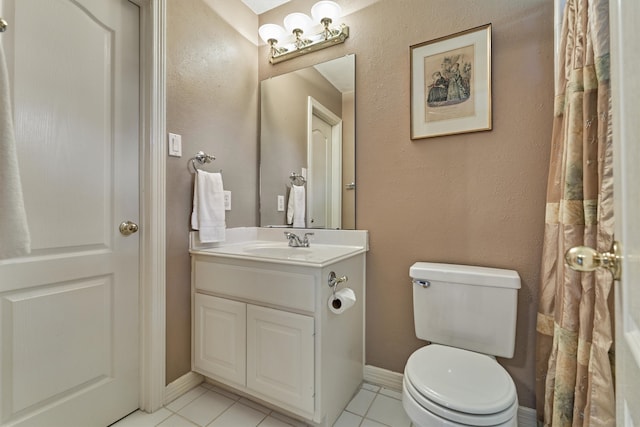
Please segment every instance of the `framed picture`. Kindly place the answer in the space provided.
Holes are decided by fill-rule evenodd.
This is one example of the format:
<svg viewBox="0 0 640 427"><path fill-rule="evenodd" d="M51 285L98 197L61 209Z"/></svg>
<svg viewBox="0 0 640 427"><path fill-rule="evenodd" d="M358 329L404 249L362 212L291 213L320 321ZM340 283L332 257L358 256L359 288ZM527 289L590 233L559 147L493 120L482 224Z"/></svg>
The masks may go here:
<svg viewBox="0 0 640 427"><path fill-rule="evenodd" d="M478 27L410 47L411 77L411 140L454 134L492 130L491 93L491 24Z"/></svg>

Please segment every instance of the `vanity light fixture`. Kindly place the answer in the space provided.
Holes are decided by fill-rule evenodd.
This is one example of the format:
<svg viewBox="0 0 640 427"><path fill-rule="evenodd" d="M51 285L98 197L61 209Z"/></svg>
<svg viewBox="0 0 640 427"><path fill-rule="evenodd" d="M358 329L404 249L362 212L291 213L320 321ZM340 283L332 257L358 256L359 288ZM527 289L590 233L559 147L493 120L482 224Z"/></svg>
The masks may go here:
<svg viewBox="0 0 640 427"><path fill-rule="evenodd" d="M341 7L333 1L321 0L314 4L311 10L312 18L303 13L292 13L286 16L284 20L285 29L275 24L264 24L258 30L260 37L270 46L269 55L269 62L273 64L344 42L349 36L349 27L343 24L331 26L341 16Z"/></svg>

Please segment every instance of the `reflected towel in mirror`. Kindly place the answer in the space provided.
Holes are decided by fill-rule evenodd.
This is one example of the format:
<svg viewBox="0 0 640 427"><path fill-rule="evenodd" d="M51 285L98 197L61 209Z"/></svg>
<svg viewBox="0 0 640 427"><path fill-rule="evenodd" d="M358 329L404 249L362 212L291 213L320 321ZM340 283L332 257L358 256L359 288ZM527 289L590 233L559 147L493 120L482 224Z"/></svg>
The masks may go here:
<svg viewBox="0 0 640 427"><path fill-rule="evenodd" d="M225 240L225 229L226 225L225 220L224 193L221 173L212 173L200 170L197 170L194 186L193 211L191 219L191 225L194 230L199 230L199 237L201 242L221 242Z"/></svg>
<svg viewBox="0 0 640 427"><path fill-rule="evenodd" d="M305 228L305 210L306 200L305 187L303 186L292 185L289 195L287 215L287 223L292 225L296 228Z"/></svg>
<svg viewBox="0 0 640 427"><path fill-rule="evenodd" d="M29 254L31 249L31 243L27 220L19 171L16 144L12 116L9 86L9 78L3 50L0 44L0 259L17 257Z"/></svg>

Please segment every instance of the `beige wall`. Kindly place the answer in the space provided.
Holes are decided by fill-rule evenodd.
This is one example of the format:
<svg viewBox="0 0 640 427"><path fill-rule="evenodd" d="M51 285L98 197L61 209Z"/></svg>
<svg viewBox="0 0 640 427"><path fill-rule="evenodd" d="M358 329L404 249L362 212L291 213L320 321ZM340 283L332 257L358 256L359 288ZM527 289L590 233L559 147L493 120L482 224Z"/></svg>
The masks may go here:
<svg viewBox="0 0 640 427"><path fill-rule="evenodd" d="M238 197L247 197L241 213L235 206L227 226L255 225L257 212L257 129L255 125L257 81L351 53L356 53L356 226L370 231L370 251L367 257L367 364L401 372L409 355L423 343L415 338L408 268L417 260L484 265L518 270L523 280L519 297L516 354L512 360L500 360L516 381L521 406L534 407L535 323L553 100L553 2L545 0L340 0L352 32L345 44L275 65L268 64L264 45L257 52L198 0L169 0L169 79L168 131L183 133L185 157L169 161L168 198L167 311L167 378L168 382L189 371L189 265L186 239L192 178L186 169L186 158L199 149L209 150L219 158L214 167L223 167L225 184L234 186L234 205ZM487 23L493 23L493 131L413 141L409 138L409 46ZM308 11L314 0L295 0L260 16L260 23L279 22L290 11ZM213 51L222 57L207 59Z"/></svg>
<svg viewBox="0 0 640 427"><path fill-rule="evenodd" d="M344 19L351 29L351 35L345 44L272 66L262 59L259 63L260 79L351 53L356 53L356 179L357 185L356 226L370 231L370 251L367 258L367 322L366 347L368 364L401 372L409 355L423 343L414 337L412 299L408 270L412 263L418 260L482 265L517 270L523 279L519 296L516 353L512 360L500 360L516 381L521 406L534 407L535 318L544 217L544 207L552 117L553 87L553 2L548 0L359 0L339 2L349 14ZM414 141L410 139L409 46L488 23L493 23L493 131ZM308 11L314 0L295 0L260 16L260 23L279 22L290 11ZM261 46L260 58L267 54Z"/></svg>
<svg viewBox="0 0 640 427"><path fill-rule="evenodd" d="M183 154L181 158L167 157L167 332L166 379L168 383L190 371L191 312L190 293L190 260L188 252L188 237L192 199L193 175L188 162L199 149L216 156L217 160L203 168L210 171L223 170L224 188L232 191L232 210L226 214L227 227L257 226L258 168L257 151L258 84L257 71L258 54L256 45L245 38L221 17L226 14L215 12L201 0L169 0L167 18L167 131L182 134ZM236 12L237 17L245 16Z"/></svg>

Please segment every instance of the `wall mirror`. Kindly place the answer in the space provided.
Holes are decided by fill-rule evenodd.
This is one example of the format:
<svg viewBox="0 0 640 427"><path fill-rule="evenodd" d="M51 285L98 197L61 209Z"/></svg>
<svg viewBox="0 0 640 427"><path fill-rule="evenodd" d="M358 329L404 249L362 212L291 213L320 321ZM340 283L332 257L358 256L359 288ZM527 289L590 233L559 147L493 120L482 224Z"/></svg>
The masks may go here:
<svg viewBox="0 0 640 427"><path fill-rule="evenodd" d="M288 207L293 185L304 186L304 225L309 228L355 229L355 57L353 54L261 81L260 166L260 226L291 227L293 214ZM300 197L293 204L291 211L300 206Z"/></svg>

